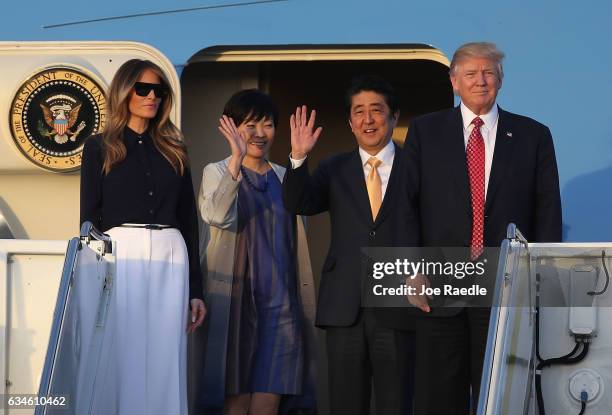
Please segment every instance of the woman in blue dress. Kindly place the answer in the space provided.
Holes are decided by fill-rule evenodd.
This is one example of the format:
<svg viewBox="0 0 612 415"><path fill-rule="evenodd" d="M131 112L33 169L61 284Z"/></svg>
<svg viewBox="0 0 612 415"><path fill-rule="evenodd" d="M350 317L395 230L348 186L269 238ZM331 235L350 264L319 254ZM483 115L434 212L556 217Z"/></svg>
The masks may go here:
<svg viewBox="0 0 612 415"><path fill-rule="evenodd" d="M251 89L238 92L227 102L218 128L230 145L231 156L221 161L207 165L204 169L199 201L199 209L205 226L201 236L206 249L202 259L207 273L205 293L209 305L210 320L207 326L201 403L208 407L223 407L226 414L275 414L293 408L314 409L314 331L312 323L314 315L314 288L302 219L289 214L283 206L281 184L285 168L267 161L266 156L274 138L278 121L278 111L269 96L260 91Z"/></svg>

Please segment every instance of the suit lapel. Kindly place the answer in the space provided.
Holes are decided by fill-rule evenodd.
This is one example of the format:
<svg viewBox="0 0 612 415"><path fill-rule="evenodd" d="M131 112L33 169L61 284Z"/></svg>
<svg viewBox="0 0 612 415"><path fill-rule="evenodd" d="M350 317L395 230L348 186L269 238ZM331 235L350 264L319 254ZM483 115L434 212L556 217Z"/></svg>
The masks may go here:
<svg viewBox="0 0 612 415"><path fill-rule="evenodd" d="M355 204L368 224L373 222L364 175L361 157L358 150L355 150L347 162L343 170L342 179L344 180L349 191L349 195L353 196Z"/></svg>
<svg viewBox="0 0 612 415"><path fill-rule="evenodd" d="M511 158L514 146L514 139L512 139L512 126L507 113L499 107L499 115L494 152L492 164L487 191L485 206L485 214L489 210L496 192L499 188L505 177Z"/></svg>
<svg viewBox="0 0 612 415"><path fill-rule="evenodd" d="M451 119L446 123L448 130L444 135L448 141L444 147L449 154L450 169L455 181L458 197L458 201L459 206L466 210L470 218L472 217L469 176L468 173L465 148L465 142L463 130L463 122L460 107L456 107L451 113Z"/></svg>

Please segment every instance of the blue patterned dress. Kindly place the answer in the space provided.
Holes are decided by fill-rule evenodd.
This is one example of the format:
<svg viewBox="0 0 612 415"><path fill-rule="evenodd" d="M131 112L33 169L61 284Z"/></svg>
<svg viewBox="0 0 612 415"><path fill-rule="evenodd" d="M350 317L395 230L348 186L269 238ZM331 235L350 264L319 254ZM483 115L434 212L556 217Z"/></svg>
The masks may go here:
<svg viewBox="0 0 612 415"><path fill-rule="evenodd" d="M243 178L238 193L238 230L236 245L229 328L226 387L226 394L231 395L247 393L264 392L286 395L298 395L302 393L302 383L304 367L304 349L301 332L297 286L295 240L295 218L285 210L282 200L282 185L272 168L262 175L242 167Z"/></svg>

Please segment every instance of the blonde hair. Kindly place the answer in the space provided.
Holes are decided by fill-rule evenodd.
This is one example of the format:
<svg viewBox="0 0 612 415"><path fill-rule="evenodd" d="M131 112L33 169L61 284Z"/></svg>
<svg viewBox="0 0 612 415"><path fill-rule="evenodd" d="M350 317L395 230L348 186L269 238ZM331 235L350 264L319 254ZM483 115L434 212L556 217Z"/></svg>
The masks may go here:
<svg viewBox="0 0 612 415"><path fill-rule="evenodd" d="M455 76L456 67L463 61L468 58L485 58L494 62L497 67L497 74L500 80L502 80L504 76L502 62L505 56L503 52L499 50L494 43L486 42L470 42L472 43L467 43L459 47L454 54L450 66L450 74Z"/></svg>
<svg viewBox="0 0 612 415"><path fill-rule="evenodd" d="M114 166L124 160L127 154L127 150L123 140L123 134L130 118L129 101L132 95L134 84L138 81L145 70L150 70L159 76L162 85L167 89L168 93L163 99L155 117L149 120L148 131L156 148L173 167L177 174L183 175L185 169L188 165L187 153L182 134L178 128L171 122L170 117L174 98L168 79L159 66L148 60L132 59L125 62L117 71L112 81L107 95L108 115L106 126L102 134L103 140L104 161L103 172L107 175Z"/></svg>

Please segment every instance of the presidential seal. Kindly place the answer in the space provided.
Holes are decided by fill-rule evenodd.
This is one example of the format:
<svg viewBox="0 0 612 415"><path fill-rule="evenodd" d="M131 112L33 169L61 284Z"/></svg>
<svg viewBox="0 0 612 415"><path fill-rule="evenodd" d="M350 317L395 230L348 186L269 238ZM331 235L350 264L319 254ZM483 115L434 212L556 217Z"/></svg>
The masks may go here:
<svg viewBox="0 0 612 415"><path fill-rule="evenodd" d="M10 121L13 138L20 151L32 162L45 169L57 172L65 172L79 169L82 156L83 140L90 135L101 131L104 127L106 119L106 101L102 88L92 78L80 71L70 68L51 68L38 73L27 80L19 89L12 103L10 115Z"/></svg>

